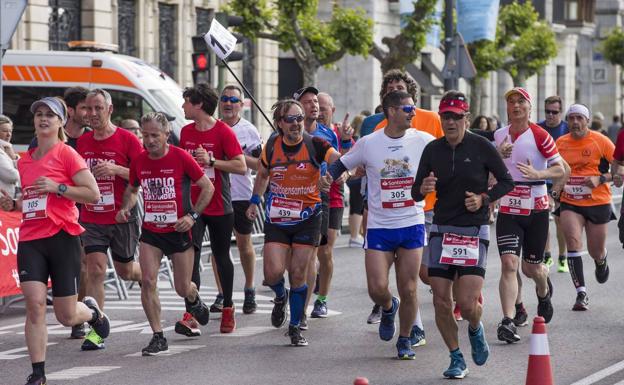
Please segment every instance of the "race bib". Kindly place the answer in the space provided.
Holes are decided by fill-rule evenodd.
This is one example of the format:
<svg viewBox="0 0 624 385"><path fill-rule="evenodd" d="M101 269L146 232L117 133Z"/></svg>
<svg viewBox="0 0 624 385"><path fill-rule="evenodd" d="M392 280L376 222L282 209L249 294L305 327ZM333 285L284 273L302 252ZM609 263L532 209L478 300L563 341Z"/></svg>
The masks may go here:
<svg viewBox="0 0 624 385"><path fill-rule="evenodd" d="M175 201L145 201L145 214L144 221L156 225L168 225L175 224L178 218L177 211L177 205Z"/></svg>
<svg viewBox="0 0 624 385"><path fill-rule="evenodd" d="M477 266L479 259L479 237L467 236L450 233L444 233L442 244L442 251L439 263L444 264L463 266Z"/></svg>
<svg viewBox="0 0 624 385"><path fill-rule="evenodd" d="M584 185L585 177L581 176L570 176L569 180L564 187L564 192L567 198L575 200L591 199L592 195L592 188L588 186Z"/></svg>
<svg viewBox="0 0 624 385"><path fill-rule="evenodd" d="M507 214L520 215L526 216L530 215L532 207L531 186L516 185L513 190L501 198L499 212Z"/></svg>
<svg viewBox="0 0 624 385"><path fill-rule="evenodd" d="M402 177L398 178L381 178L380 182L381 190L381 196L382 208L399 208L411 206L414 206L415 203L411 196L411 188L414 181L414 177Z"/></svg>
<svg viewBox="0 0 624 385"><path fill-rule="evenodd" d="M303 201L277 197L273 197L270 207L269 213L270 223L283 223L301 220L301 213L303 206Z"/></svg>
<svg viewBox="0 0 624 385"><path fill-rule="evenodd" d="M111 181L107 183L98 183L98 187L100 194L100 199L97 204L85 204L86 210L94 212L106 212L115 211L114 185Z"/></svg>
<svg viewBox="0 0 624 385"><path fill-rule="evenodd" d="M215 171L214 167L205 167L204 169L204 173L214 184L215 178Z"/></svg>
<svg viewBox="0 0 624 385"><path fill-rule="evenodd" d="M22 211L24 220L40 219L48 217L46 212L48 193L37 193L32 186L23 190Z"/></svg>

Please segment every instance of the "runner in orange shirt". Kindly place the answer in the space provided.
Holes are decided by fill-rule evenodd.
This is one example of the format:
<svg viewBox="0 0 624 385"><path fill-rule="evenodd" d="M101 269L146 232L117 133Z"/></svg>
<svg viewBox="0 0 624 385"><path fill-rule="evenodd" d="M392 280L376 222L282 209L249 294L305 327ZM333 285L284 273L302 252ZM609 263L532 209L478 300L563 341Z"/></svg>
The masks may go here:
<svg viewBox="0 0 624 385"><path fill-rule="evenodd" d="M595 273L598 283L604 283L608 280L609 272L607 261L606 239L608 222L615 218L611 205L611 192L608 183L614 180L608 166L613 160L614 146L608 137L589 129L590 115L588 108L581 104L574 104L568 109L567 118L570 133L559 138L556 142L559 152L571 168L571 173L563 189L553 190L554 198L560 196L560 211L562 228L566 239L569 270L577 293L576 301L571 310L582 311L588 309L588 299L583 272L582 253L583 244L581 239L584 228L587 239L587 248L596 265Z"/></svg>

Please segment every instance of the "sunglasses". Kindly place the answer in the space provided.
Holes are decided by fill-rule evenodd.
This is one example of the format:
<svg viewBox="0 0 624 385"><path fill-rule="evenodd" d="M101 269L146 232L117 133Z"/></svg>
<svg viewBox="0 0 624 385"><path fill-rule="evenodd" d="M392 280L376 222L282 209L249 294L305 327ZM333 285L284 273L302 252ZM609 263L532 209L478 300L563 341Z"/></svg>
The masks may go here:
<svg viewBox="0 0 624 385"><path fill-rule="evenodd" d="M233 103L237 103L241 102L241 99L237 98L239 97L231 96L230 97L223 95L225 96L221 96L220 101L224 103L230 102Z"/></svg>
<svg viewBox="0 0 624 385"><path fill-rule="evenodd" d="M556 115L560 113L560 111L550 110L545 110L545 113L548 115Z"/></svg>
<svg viewBox="0 0 624 385"><path fill-rule="evenodd" d="M302 115L287 115L283 117L282 116L282 120L287 123L292 123L296 121L298 123L302 122L304 120L304 116Z"/></svg>
<svg viewBox="0 0 624 385"><path fill-rule="evenodd" d="M399 108L403 110L403 112L408 113L408 114L414 112L416 108L416 106L414 105L401 105L396 108Z"/></svg>
<svg viewBox="0 0 624 385"><path fill-rule="evenodd" d="M441 114L440 115L441 119L444 120L448 120L450 119L456 121L462 120L467 115L463 114L459 114L451 112L445 112Z"/></svg>

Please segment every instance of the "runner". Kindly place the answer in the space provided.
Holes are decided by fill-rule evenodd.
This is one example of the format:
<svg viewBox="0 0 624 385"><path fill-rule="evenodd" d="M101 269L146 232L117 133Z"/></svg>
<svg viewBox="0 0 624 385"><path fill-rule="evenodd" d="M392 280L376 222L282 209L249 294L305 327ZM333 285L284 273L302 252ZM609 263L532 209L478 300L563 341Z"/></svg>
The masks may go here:
<svg viewBox="0 0 624 385"><path fill-rule="evenodd" d="M331 175L322 179L326 182L338 177L346 170L362 166L366 169L369 199L369 214L365 244L366 271L369 294L374 303L382 307L382 315L379 328L379 337L385 341L390 341L395 335L395 315L399 310L400 320L400 331L396 345L399 359L416 359L410 338L417 311L417 283L425 237L423 202L413 202L409 194L424 146L434 138L426 133L410 129L410 123L415 113L414 102L410 94L402 91L394 91L385 95L382 104L388 124L385 128L360 139L351 151L330 167ZM399 298L393 296L389 289L389 269L395 263L397 286L403 304L399 309Z"/></svg>
<svg viewBox="0 0 624 385"><path fill-rule="evenodd" d="M160 316L161 310L157 287L159 269L163 255L167 255L173 262L174 284L176 293L190 304L189 311L201 325L207 324L209 319L209 308L201 301L196 285L191 281L194 257L191 230L193 225L212 198L214 191L213 185L193 158L183 150L167 143L171 130L170 124L162 113L150 112L142 117L141 121L143 138L146 150L139 157L132 161L129 173L129 184L124 194L121 208L115 216L118 223L127 223L132 216L132 210L137 202L137 196L140 186L143 197L144 216L140 241L140 261L142 274L141 299L144 310L153 332L153 336L148 345L142 351L142 356L153 356L168 352L168 345L163 333ZM190 201L190 184L192 180L201 190L193 207Z"/></svg>
<svg viewBox="0 0 624 385"><path fill-rule="evenodd" d="M489 241L489 222L488 203L498 199L513 189L513 180L499 155L489 141L466 130L469 121L469 106L463 93L456 91L448 91L442 97L439 108L444 137L429 143L424 149L412 191L414 201L422 201L427 193L438 191L429 241L428 275L433 293L436 324L450 352L451 362L449 368L442 374L447 378L463 378L469 373L459 346L457 325L453 313L453 290L456 294L456 298L463 318L469 321L468 334L472 349L472 358L476 365L484 365L489 355L489 347L486 341L481 317L483 307L479 300L483 286ZM490 171L496 178L496 183L488 192L488 183Z"/></svg>
<svg viewBox="0 0 624 385"><path fill-rule="evenodd" d="M200 283L199 266L204 235L207 227L209 234L211 250L215 260L224 297L217 297L210 311L222 311L220 329L221 333L231 333L236 329L235 311L232 299L234 267L230 254L230 249L234 220L234 212L231 199L229 173L244 175L247 169L243 153L233 130L224 122L213 117L219 101L219 97L215 90L203 82L188 88L183 92L185 118L195 121L182 128L180 138L180 147L193 155L215 187L215 194L209 204L203 211L193 227L192 237L195 248L195 258L193 270L193 281L199 289ZM193 322L190 318L189 303L185 300L187 311L180 323ZM191 185L192 200L195 204L200 190L197 186Z"/></svg>
<svg viewBox="0 0 624 385"><path fill-rule="evenodd" d="M304 311L304 305L308 291L308 286L306 282L308 265L320 237L321 215L321 200L319 191L317 186L321 172L322 163L335 161L340 155L327 142L304 132L304 107L296 100L282 100L273 105L273 119L278 132L271 137L263 150L247 215L250 220L255 220L258 208L261 203L260 195L269 187L266 202L265 242L263 257L265 282L275 293L274 305L271 317L272 326L279 328L285 323L289 290L285 289L284 271L289 271L290 287L290 320L288 333L292 346L304 346L309 343L301 333L300 324Z"/></svg>
<svg viewBox="0 0 624 385"><path fill-rule="evenodd" d="M576 300L571 310L579 311L588 310L588 298L583 271L582 252L583 248L582 237L583 229L586 233L588 253L595 261L595 277L600 284L605 283L609 277L609 268L607 262L606 240L608 222L615 219L611 204L612 197L608 183L614 180L609 170L609 164L614 161L614 151L615 147L608 137L589 129L590 113L587 107L581 104L572 104L567 113L567 120L570 133L559 138L556 143L561 155L570 166L571 173L562 191L560 187L553 191L553 196L560 197L560 212L562 229L566 239L570 274L577 293Z"/></svg>
<svg viewBox="0 0 624 385"><path fill-rule="evenodd" d="M514 189L500 199L500 207L496 225L498 250L502 260L499 287L503 314L503 318L497 330L498 339L509 343L518 342L520 338L513 320L518 289L517 273L520 265L519 257L522 250L522 273L535 281L538 300L537 313L548 323L553 316L552 295L552 286L548 273L548 268L543 264L544 252L549 223L548 201L545 180L562 178L565 173L561 158L552 138L544 129L529 121L531 105L531 95L524 89L516 86L505 94L510 125L495 131L495 142L515 183Z"/></svg>
<svg viewBox="0 0 624 385"><path fill-rule="evenodd" d="M88 322L96 333L104 338L108 336L110 329L108 317L101 311L95 299L91 297L85 297L82 302L77 302L77 289L80 276L80 243L79 236L84 230L78 222L78 211L74 202L93 203L100 199L97 185L84 160L70 147L63 143L65 139L63 128L66 122L67 109L63 101L52 96L34 102L30 109L34 116L35 134L38 140L38 146L26 152L18 162L18 169L22 183L23 195L15 201L3 190L0 199L0 205L4 211L22 211L23 220L20 226L17 259L21 289L26 303L25 337L33 371L27 380L27 385L46 385L45 364L47 341L46 302L48 278L51 278L54 312L57 320L64 326L72 326Z"/></svg>
<svg viewBox="0 0 624 385"><path fill-rule="evenodd" d="M141 144L133 134L114 125L111 121L113 106L110 94L102 89L93 89L87 95L86 100L89 122L93 131L86 132L77 140L77 151L85 160L96 179L100 193L100 201L95 204L86 204L81 207L80 220L86 230L81 236L86 256L88 276L86 293L96 299L100 307L104 308L104 281L108 264L107 252L110 251L115 269L120 277L127 281L139 281L141 277L140 266L134 259L139 233L139 227L135 212L127 223L120 224L115 221L115 215L121 205L123 193L127 185L129 163L143 151ZM104 339L91 329L82 345L82 350L95 350L104 348Z"/></svg>

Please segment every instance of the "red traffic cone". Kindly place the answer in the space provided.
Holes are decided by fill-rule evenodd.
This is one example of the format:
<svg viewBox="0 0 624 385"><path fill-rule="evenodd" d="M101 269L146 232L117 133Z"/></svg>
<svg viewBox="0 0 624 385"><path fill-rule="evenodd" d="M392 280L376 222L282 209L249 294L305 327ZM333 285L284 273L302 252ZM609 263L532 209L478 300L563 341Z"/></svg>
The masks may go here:
<svg viewBox="0 0 624 385"><path fill-rule="evenodd" d="M526 385L553 385L554 383L550 359L549 346L546 331L545 321L543 317L537 316L534 320L532 332L530 340L530 351L528 363L528 367L526 381Z"/></svg>
<svg viewBox="0 0 624 385"><path fill-rule="evenodd" d="M367 378L365 377L357 377L354 381L353 385L369 385L369 382Z"/></svg>

